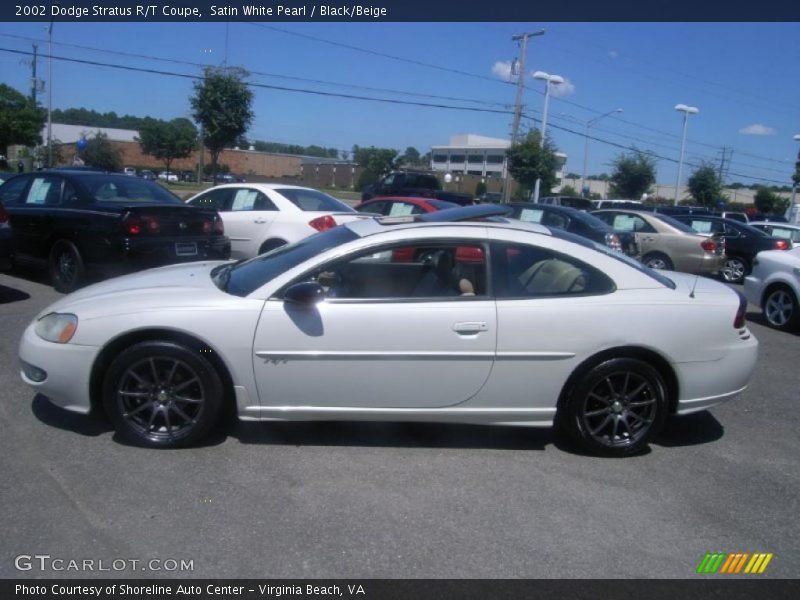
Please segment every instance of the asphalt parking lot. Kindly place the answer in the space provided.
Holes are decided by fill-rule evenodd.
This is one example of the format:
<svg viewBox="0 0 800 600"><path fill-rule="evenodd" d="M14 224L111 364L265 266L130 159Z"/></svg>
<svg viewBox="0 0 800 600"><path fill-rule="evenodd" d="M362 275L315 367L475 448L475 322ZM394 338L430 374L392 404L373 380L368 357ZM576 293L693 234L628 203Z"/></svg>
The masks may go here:
<svg viewBox="0 0 800 600"><path fill-rule="evenodd" d="M759 363L749 390L740 398L712 410L671 421L648 454L619 461L580 455L548 431L513 428L416 424L233 424L209 446L177 451L150 451L123 445L104 421L67 414L36 395L18 378L17 345L24 327L38 311L61 295L26 273L0 276L0 390L0 470L5 478L0 489L0 577L87 577L93 572L16 570L15 556L42 554L67 560L168 559L193 560L193 572L124 571L133 576L321 578L638 577L696 577L694 571L706 552L774 552L765 577L797 577L800 572L800 434L800 336L767 329L754 306L747 318L761 344Z"/></svg>

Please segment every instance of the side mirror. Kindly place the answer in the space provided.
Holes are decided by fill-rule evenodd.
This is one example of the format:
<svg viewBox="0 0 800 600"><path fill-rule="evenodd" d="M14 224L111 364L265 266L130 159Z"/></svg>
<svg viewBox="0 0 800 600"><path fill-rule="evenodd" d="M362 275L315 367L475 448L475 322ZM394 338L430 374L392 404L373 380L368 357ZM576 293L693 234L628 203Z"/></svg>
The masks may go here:
<svg viewBox="0 0 800 600"><path fill-rule="evenodd" d="M325 299L325 290L318 282L304 282L295 284L288 288L284 294L284 301L299 306L310 307Z"/></svg>

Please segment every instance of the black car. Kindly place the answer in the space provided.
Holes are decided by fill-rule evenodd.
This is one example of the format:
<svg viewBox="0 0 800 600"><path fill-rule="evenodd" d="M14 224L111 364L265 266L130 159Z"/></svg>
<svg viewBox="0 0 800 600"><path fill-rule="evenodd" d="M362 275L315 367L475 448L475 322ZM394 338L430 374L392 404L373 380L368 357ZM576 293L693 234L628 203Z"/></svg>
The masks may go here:
<svg viewBox="0 0 800 600"><path fill-rule="evenodd" d="M9 216L1 201L0 204L0 271L10 269L13 263L13 252L12 229L11 231Z"/></svg>
<svg viewBox="0 0 800 600"><path fill-rule="evenodd" d="M153 171L149 170L143 170L139 172L139 177L146 180L151 181L155 181L157 180L157 176Z"/></svg>
<svg viewBox="0 0 800 600"><path fill-rule="evenodd" d="M725 247L726 259L720 274L725 281L731 283L741 283L752 270L753 260L758 252L766 250L787 250L791 248L791 244L789 240L772 237L764 232L741 222L711 215L701 214L691 215L672 215L673 218L689 226L698 233L712 235L722 235L725 239Z"/></svg>
<svg viewBox="0 0 800 600"><path fill-rule="evenodd" d="M222 220L215 210L189 206L158 184L121 174L52 170L19 175L0 185L0 201L5 205L13 233L15 261L48 268L54 286L58 291L69 292L82 285L90 274L109 274L202 259L227 259L230 255L230 240L225 236Z"/></svg>
<svg viewBox="0 0 800 600"><path fill-rule="evenodd" d="M633 233L616 231L609 225L595 216L575 208L545 204L525 203L511 203L512 212L509 216L523 221L539 223L546 226L561 229L587 238L633 257L637 256L638 251Z"/></svg>
<svg viewBox="0 0 800 600"><path fill-rule="evenodd" d="M706 215L713 216L713 213L707 207L687 206L657 206L654 211L657 214L662 214L673 217L691 215Z"/></svg>

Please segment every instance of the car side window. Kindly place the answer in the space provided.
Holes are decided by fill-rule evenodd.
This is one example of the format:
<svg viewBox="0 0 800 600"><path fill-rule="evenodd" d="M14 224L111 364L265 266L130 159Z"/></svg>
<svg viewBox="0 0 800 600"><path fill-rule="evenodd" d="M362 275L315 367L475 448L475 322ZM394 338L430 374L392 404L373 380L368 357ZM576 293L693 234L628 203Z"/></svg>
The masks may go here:
<svg viewBox="0 0 800 600"><path fill-rule="evenodd" d="M61 179L56 177L46 176L41 177L35 177L32 181L25 199L25 206L59 206L61 203Z"/></svg>
<svg viewBox="0 0 800 600"><path fill-rule="evenodd" d="M734 238L742 236L738 229L726 223L724 226L724 236Z"/></svg>
<svg viewBox="0 0 800 600"><path fill-rule="evenodd" d="M481 298L487 295L486 261L484 247L471 241L463 243L432 243L427 241L414 244L395 245L360 253L326 265L300 280L318 282L325 290L327 299L362 299L391 300Z"/></svg>
<svg viewBox="0 0 800 600"><path fill-rule="evenodd" d="M544 225L561 229L566 229L569 224L569 219L565 216L559 213L551 211L546 211L543 216L541 223Z"/></svg>
<svg viewBox="0 0 800 600"><path fill-rule="evenodd" d="M6 206L11 206L21 204L22 202L23 193L31 178L23 176L24 177L16 177L8 181L1 186L0 187L0 202Z"/></svg>
<svg viewBox="0 0 800 600"><path fill-rule="evenodd" d="M257 190L251 189L236 189L229 210L234 212L241 211L276 211L278 210L274 203L270 200L262 193Z"/></svg>
<svg viewBox="0 0 800 600"><path fill-rule="evenodd" d="M615 291L615 284L609 277L597 269L572 257L554 252L548 249L524 244L497 243L492 246L492 269L495 294L498 298L556 297L606 294Z"/></svg>
<svg viewBox="0 0 800 600"><path fill-rule="evenodd" d="M636 215L621 213L605 213L597 215L609 224L616 230L625 232L648 233L654 233L657 231L642 218Z"/></svg>
<svg viewBox="0 0 800 600"><path fill-rule="evenodd" d="M358 208L358 212L367 213L379 214L386 215L386 202L380 201L378 202L373 202L365 205Z"/></svg>
<svg viewBox="0 0 800 600"><path fill-rule="evenodd" d="M389 206L388 216L406 216L416 214L421 214L425 211L418 206L411 203L403 202L392 202Z"/></svg>
<svg viewBox="0 0 800 600"><path fill-rule="evenodd" d="M202 195L193 199L189 205L205 208L209 208L221 211L229 210L228 202L232 195L233 191L229 188L224 188L220 189L213 189Z"/></svg>

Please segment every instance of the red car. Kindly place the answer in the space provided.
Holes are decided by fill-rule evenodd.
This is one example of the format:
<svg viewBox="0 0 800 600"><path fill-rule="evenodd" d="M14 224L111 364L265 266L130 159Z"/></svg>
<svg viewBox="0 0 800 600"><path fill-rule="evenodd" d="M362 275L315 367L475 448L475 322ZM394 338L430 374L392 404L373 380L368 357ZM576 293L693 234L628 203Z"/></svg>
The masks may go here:
<svg viewBox="0 0 800 600"><path fill-rule="evenodd" d="M378 214L384 216L398 216L413 215L434 212L440 210L459 207L459 205L451 202L431 198L411 197L378 197L363 202L354 207L357 212Z"/></svg>

